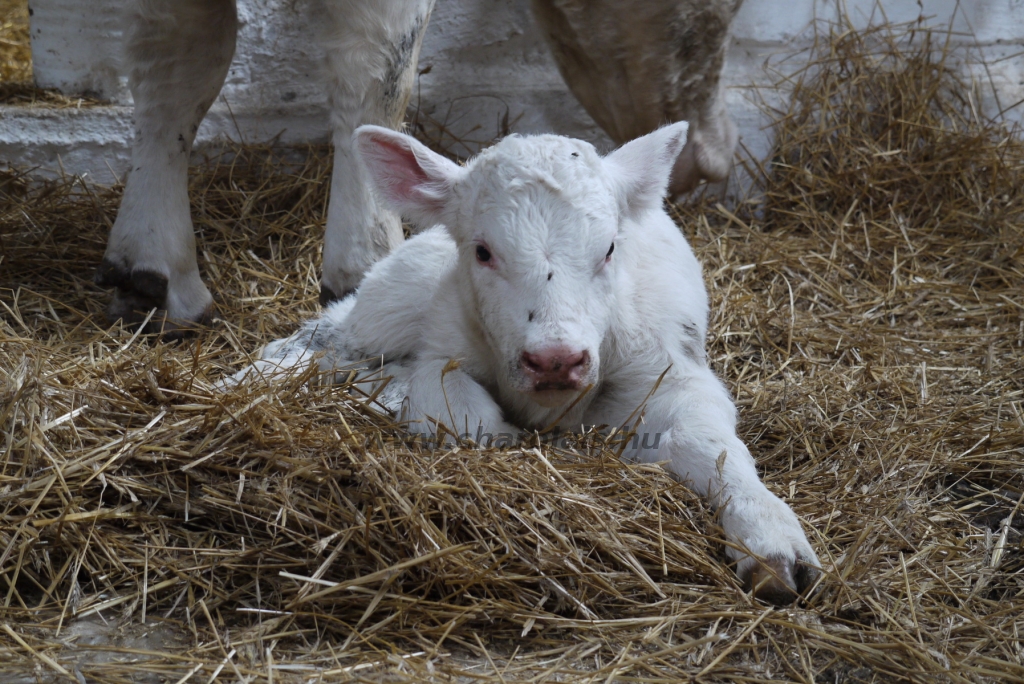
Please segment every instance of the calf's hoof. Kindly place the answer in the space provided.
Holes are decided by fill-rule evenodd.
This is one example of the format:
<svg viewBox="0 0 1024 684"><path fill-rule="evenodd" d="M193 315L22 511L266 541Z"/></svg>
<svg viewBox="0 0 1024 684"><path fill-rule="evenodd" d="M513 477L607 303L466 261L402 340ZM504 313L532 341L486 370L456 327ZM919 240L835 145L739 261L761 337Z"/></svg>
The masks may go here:
<svg viewBox="0 0 1024 684"><path fill-rule="evenodd" d="M189 307L182 307L175 299L168 277L155 271L144 269L129 270L104 258L94 277L94 282L101 287L115 287L115 294L107 310L107 317L110 322L121 320L131 328L147 323L144 332L161 334L165 339L178 339L195 332L210 321L217 313L210 294L200 282L201 289L198 293L198 302Z"/></svg>
<svg viewBox="0 0 1024 684"><path fill-rule="evenodd" d="M760 600L779 606L789 605L814 585L821 573L820 569L808 559L798 558L794 561L780 556L771 556L754 564L745 577L745 588L752 591L753 595Z"/></svg>

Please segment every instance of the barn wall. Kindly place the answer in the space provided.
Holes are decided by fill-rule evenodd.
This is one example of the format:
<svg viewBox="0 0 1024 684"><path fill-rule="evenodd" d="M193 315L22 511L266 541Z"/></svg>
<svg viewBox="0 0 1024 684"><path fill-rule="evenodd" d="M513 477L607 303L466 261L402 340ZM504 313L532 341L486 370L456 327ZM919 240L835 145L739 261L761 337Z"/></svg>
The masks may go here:
<svg viewBox="0 0 1024 684"><path fill-rule="evenodd" d="M424 42L419 83L411 108L430 136L445 131L445 143L466 154L507 127L520 132L552 131L577 136L607 148L608 140L569 94L528 11L529 0L439 0ZM0 107L0 158L16 165L38 167L42 173L69 172L87 174L97 182L109 182L129 166L130 98L116 57L120 33L116 10L125 0L31 0L34 69L37 83L70 94L85 93L111 102L106 106L59 110ZM240 29L237 53L222 94L199 131L197 150L226 138L256 143L276 137L287 143L327 141L326 98L318 77L319 50L304 27L305 0L239 0ZM812 42L814 19L834 19L841 10L861 26L882 13L874 0L746 0L734 25L725 77L731 113L738 123L744 144L757 155L766 154L769 143L756 99L771 94L755 89L774 80L771 71L798 69L802 61L792 55ZM975 45L992 63L977 76L997 86L988 106L999 109L1024 99L1024 58L999 59L1024 51L1024 0L922 0L884 0L884 16L893 22L912 21L923 13L935 27L952 24L957 40Z"/></svg>

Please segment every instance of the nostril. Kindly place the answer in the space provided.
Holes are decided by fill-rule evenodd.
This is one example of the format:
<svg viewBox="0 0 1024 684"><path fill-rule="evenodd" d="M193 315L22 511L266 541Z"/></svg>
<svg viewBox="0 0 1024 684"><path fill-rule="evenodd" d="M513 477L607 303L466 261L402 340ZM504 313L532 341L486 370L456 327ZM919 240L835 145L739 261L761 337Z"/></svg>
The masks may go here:
<svg viewBox="0 0 1024 684"><path fill-rule="evenodd" d="M521 363L526 369L536 373L544 373L543 362L540 358L536 357L528 352L523 352L521 359Z"/></svg>
<svg viewBox="0 0 1024 684"><path fill-rule="evenodd" d="M539 375L557 375L574 374L586 368L590 360L589 352L584 350L577 352L564 348L555 348L533 353L524 351L521 356L521 365L526 371Z"/></svg>
<svg viewBox="0 0 1024 684"><path fill-rule="evenodd" d="M589 363L589 352L585 350L566 360L570 368L575 368L585 366Z"/></svg>

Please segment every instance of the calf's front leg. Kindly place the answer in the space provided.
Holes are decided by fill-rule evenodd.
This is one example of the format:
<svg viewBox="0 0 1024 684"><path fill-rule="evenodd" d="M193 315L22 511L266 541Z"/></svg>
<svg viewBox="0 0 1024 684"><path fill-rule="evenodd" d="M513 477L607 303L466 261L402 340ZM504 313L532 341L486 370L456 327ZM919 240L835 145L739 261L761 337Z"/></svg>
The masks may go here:
<svg viewBox="0 0 1024 684"><path fill-rule="evenodd" d="M445 432L458 436L468 436L485 447L502 436L511 440L519 434L518 430L505 421L501 409L487 390L454 362L448 359L436 359L418 362L411 375L408 394L408 408L403 418L409 420L408 429L411 433L428 435Z"/></svg>
<svg viewBox="0 0 1024 684"><path fill-rule="evenodd" d="M778 604L787 604L812 585L820 573L817 556L808 542L797 516L788 505L767 489L758 475L755 463L747 448L736 434L736 412L728 392L708 368L695 368L684 376L666 377L658 391L648 402L637 439L631 442L625 456L651 462L666 462L669 469L707 499L719 513L720 522L728 540L727 554L737 565L737 573L759 598ZM643 400L643 395L637 395L636 404Z"/></svg>
<svg viewBox="0 0 1024 684"><path fill-rule="evenodd" d="M135 136L132 149L132 166L126 181L123 198L96 278L97 285L117 287L108 312L111 319L138 323L153 309L159 310L151 326L171 334L211 315L214 301L199 274L187 189L187 175L190 153L198 127L223 84L234 50L237 20L234 0L136 0L127 7L126 46L130 88L134 99Z"/></svg>

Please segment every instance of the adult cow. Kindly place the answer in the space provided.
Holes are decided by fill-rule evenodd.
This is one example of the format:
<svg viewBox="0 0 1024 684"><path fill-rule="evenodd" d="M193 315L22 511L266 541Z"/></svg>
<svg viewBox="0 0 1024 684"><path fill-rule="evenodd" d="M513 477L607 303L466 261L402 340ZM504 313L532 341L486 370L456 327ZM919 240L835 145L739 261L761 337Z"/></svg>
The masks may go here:
<svg viewBox="0 0 1024 684"><path fill-rule="evenodd" d="M135 108L135 139L123 199L95 282L117 288L108 312L113 320L138 321L155 307L164 333L176 333L211 315L214 299L199 275L187 190L187 171L192 144L202 119L222 87L233 55L237 25L235 0L132 0L128 9L125 51ZM743 0L532 0L534 13L550 43L561 73L580 102L616 143L626 142L666 123L684 120L691 122L691 134L674 167L671 191L686 192L703 179L720 180L728 173L736 140L735 128L725 113L719 80L729 23ZM402 241L401 218L378 203L352 150L352 133L362 123L396 128L401 124L415 76L420 46L434 0L310 0L311 22L324 46L335 155L323 256L321 302L325 304L353 290L370 267Z"/></svg>

